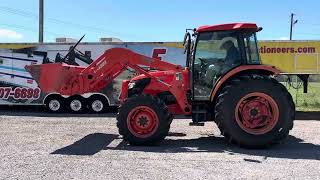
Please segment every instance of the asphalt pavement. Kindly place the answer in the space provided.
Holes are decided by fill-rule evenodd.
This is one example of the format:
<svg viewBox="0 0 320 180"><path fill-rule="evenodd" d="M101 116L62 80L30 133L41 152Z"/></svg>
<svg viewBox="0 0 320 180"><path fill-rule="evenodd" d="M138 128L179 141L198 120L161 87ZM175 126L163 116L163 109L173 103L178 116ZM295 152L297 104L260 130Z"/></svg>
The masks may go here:
<svg viewBox="0 0 320 180"><path fill-rule="evenodd" d="M26 110L9 110L0 110L0 179L320 179L320 120L315 116L300 115L295 122L294 128L285 142L267 149L259 150L251 150L239 148L226 142L214 123L206 123L204 127L196 127L188 126L190 120L180 117L173 121L169 135L160 146L142 147L130 146L118 135L114 113L98 115L90 114L62 114L58 115Z"/></svg>

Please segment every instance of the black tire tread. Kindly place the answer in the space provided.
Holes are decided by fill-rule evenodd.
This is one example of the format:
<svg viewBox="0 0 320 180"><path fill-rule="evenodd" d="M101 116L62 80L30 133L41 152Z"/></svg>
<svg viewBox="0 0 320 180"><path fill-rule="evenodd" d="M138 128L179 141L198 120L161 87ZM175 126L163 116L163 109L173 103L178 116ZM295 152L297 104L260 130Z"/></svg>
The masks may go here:
<svg viewBox="0 0 320 180"><path fill-rule="evenodd" d="M287 90L284 85L283 85L273 78L269 76L253 74L249 75L242 75L232 80L225 85L218 96L215 107L215 121L222 135L226 138L228 142L238 145L241 147L252 148L263 148L268 147L274 144L280 143L288 136L289 132L293 127L293 121L295 117L295 106L293 102L292 97ZM232 136L232 133L227 130L225 123L225 118L222 110L224 101L226 97L230 95L229 91L233 88L237 87L242 83L248 83L253 81L251 80L258 80L263 81L266 83L272 83L275 88L280 89L281 93L285 94L285 97L289 103L288 112L289 121L285 127L275 136L273 140L263 145L259 144L259 145L246 144L245 142L240 142L237 138Z"/></svg>
<svg viewBox="0 0 320 180"><path fill-rule="evenodd" d="M118 113L116 118L117 120L117 125L119 133L123 138L126 142L127 141L132 145L155 145L159 143L168 135L170 127L173 117L169 112L167 107L163 101L159 98L154 96L141 94L142 95L136 95L129 98L119 107ZM131 105L134 104L138 105L141 103L145 102L148 101L152 103L154 103L155 107L157 107L160 114L162 114L163 118L159 118L160 123L158 129L158 133L154 133L157 135L154 135L148 138L144 139L140 139L136 137L133 136L128 129L126 124L127 118L127 116L130 111Z"/></svg>
<svg viewBox="0 0 320 180"><path fill-rule="evenodd" d="M65 99L62 97L58 95L52 95L48 97L47 97L44 102L45 106L47 111L51 113L59 113L64 112L66 108L65 107ZM53 99L59 100L61 104L60 109L58 111L54 111L50 110L49 106L48 104L50 100L54 100Z"/></svg>
<svg viewBox="0 0 320 180"><path fill-rule="evenodd" d="M104 97L100 95L94 95L88 98L88 109L89 109L91 113L103 113L107 111L110 106L108 100ZM103 108L100 112L96 112L92 109L91 104L96 100L100 100L104 103L104 107Z"/></svg>

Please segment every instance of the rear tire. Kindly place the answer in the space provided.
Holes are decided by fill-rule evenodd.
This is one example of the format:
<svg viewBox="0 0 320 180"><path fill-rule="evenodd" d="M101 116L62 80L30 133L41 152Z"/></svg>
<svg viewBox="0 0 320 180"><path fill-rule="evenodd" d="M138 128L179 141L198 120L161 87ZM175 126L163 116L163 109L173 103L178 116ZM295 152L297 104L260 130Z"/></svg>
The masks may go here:
<svg viewBox="0 0 320 180"><path fill-rule="evenodd" d="M283 85L274 79L267 76L255 75L244 75L230 81L221 91L217 99L217 102L215 108L215 120L221 132L229 142L234 143L240 146L250 148L263 148L280 142L287 137L293 126L293 122L295 115L295 106L291 96Z"/></svg>
<svg viewBox="0 0 320 180"><path fill-rule="evenodd" d="M56 95L52 95L54 96L50 96L46 98L45 103L46 108L49 112L54 113L59 113L64 111L65 110L65 106L63 97Z"/></svg>
<svg viewBox="0 0 320 180"><path fill-rule="evenodd" d="M170 115L166 106L159 98L148 95L138 95L130 98L119 108L119 112L117 116L117 126L119 130L119 134L123 136L123 139L128 141L132 145L153 145L158 143L162 141L168 134L173 116Z"/></svg>

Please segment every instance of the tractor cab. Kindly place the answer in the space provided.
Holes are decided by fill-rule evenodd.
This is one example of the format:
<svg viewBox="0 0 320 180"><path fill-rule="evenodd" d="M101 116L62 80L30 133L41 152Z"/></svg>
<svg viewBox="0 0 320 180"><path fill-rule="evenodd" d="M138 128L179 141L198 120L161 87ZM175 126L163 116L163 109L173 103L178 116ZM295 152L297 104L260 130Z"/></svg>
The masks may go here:
<svg viewBox="0 0 320 180"><path fill-rule="evenodd" d="M231 70L242 65L254 65L261 64L258 49L257 47L256 32L260 30L255 24L247 23L235 23L233 24L227 24L211 26L202 26L197 29L193 29L192 35L187 31L185 38L184 44L187 55L187 65L190 69L192 90L192 101L205 101L210 100L211 93L219 79L221 77Z"/></svg>

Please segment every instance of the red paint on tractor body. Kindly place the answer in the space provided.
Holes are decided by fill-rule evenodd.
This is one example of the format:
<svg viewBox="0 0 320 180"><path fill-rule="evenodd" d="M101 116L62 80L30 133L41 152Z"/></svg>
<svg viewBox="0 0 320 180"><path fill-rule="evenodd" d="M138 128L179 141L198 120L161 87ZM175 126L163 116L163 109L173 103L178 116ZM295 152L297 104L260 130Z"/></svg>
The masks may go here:
<svg viewBox="0 0 320 180"><path fill-rule="evenodd" d="M197 32L201 32L216 31L224 31L233 30L246 29L250 29L257 30L258 28L256 24L252 23L231 23L229 24L211 25L202 26L197 29Z"/></svg>
<svg viewBox="0 0 320 180"><path fill-rule="evenodd" d="M132 81L141 78L151 78L150 84L144 89L144 93L155 95L161 92L168 91L178 99L177 104L171 106L172 113L177 114L190 114L191 105L188 103L186 91L190 88L189 85L188 69L182 67L182 66L173 64L136 53L128 49L120 48L114 48L108 50L87 67L81 67L58 63L35 65L29 65L24 68L31 74L45 93L55 92L64 95L73 96L71 95L82 94L92 92L98 92L102 89L129 67L134 69L141 75L132 79ZM125 81L122 87L122 91L120 97L120 102L124 102L127 98L129 81ZM143 69L139 65L145 66L151 69L157 69L154 72Z"/></svg>
<svg viewBox="0 0 320 180"><path fill-rule="evenodd" d="M151 79L150 83L144 88L143 93L144 94L149 94L153 96L157 96L159 93L164 92L170 92L174 95L177 100L177 104L173 104L168 106L169 111L173 114L183 114L187 115L191 114L191 105L189 105L186 95L188 90L190 89L189 78L189 70L190 69L186 68L179 72L178 72L174 70L168 71L160 71L150 72L150 76L151 75L158 78L156 79ZM143 74L140 75L135 77L130 80L133 82L142 79L147 78L147 76ZM190 111L186 111L185 108L189 108ZM187 102L187 106L182 104ZM124 94L119 96L124 97Z"/></svg>
<svg viewBox="0 0 320 180"><path fill-rule="evenodd" d="M277 104L273 98L268 95L263 93L256 92L248 94L240 99L235 109L235 114L236 120L238 124L242 129L248 133L256 135L260 135L265 134L272 130L278 122L279 118L279 108Z"/></svg>
<svg viewBox="0 0 320 180"><path fill-rule="evenodd" d="M190 83L189 69L181 66L157 59L148 57L134 52L128 49L120 48L114 48L106 51L92 63L87 67L81 67L58 63L37 65L28 65L26 68L37 82L43 92L48 93L53 92L69 96L93 92L98 92L113 81L119 75L128 68L132 68L140 75L128 81L124 81L119 101L123 104L128 97L128 86L130 82L145 78L151 78L150 82L143 90L143 94L149 94L156 96L160 93L165 92L169 92L176 98L176 103L168 106L170 113L177 114L190 115L192 110L190 102L187 96L189 91L191 90ZM269 74L276 74L280 72L273 67L262 65L246 65L235 68L219 79L211 94L211 100L213 101L222 85L230 78L242 72L252 70L265 72ZM198 32L225 30L250 29L257 29L256 24L246 23L234 23L232 24L226 24L211 26L203 26L197 29ZM148 67L151 71L145 70L140 66Z"/></svg>
<svg viewBox="0 0 320 180"><path fill-rule="evenodd" d="M133 108L128 115L127 120L127 126L130 132L135 136L141 138L147 138L153 135L156 131L159 125L159 120L158 116L154 110L149 107L145 106L138 106L134 108Z"/></svg>
<svg viewBox="0 0 320 180"><path fill-rule="evenodd" d="M121 90L119 98L121 104L125 102L124 101L128 96L128 86L130 82L129 80L124 80L122 83L122 85Z"/></svg>
<svg viewBox="0 0 320 180"><path fill-rule="evenodd" d="M211 96L211 101L213 101L223 84L228 81L231 77L235 76L240 73L243 73L251 71L255 71L258 73L270 75L276 75L280 74L280 71L273 66L263 65L243 65L233 69L219 79L212 91Z"/></svg>

